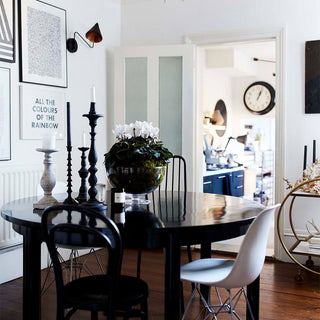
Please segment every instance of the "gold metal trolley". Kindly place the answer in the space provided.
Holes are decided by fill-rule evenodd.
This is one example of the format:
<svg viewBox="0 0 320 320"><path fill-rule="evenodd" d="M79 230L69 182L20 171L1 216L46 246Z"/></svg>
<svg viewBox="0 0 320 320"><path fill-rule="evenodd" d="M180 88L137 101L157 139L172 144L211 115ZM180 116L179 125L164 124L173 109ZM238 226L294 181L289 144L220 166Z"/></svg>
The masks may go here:
<svg viewBox="0 0 320 320"><path fill-rule="evenodd" d="M320 257L320 250L313 250L309 248L308 240L311 238L307 237L298 235L294 226L293 221L293 217L292 215L293 211L294 203L297 197L303 197L320 198L320 194L299 191L304 185L313 183L320 180L320 176L316 177L316 178L304 181L292 189L283 200L279 209L277 220L277 230L279 238L283 248L291 259L299 266L298 273L296 277L297 281L302 279L301 268L305 269L313 273L320 275L320 271L317 271L313 269L314 264L311 257ZM281 215L285 213L284 207L287 201L289 204L289 216L290 226L294 236L296 239L295 243L289 248L285 244L279 228ZM308 260L307 260L305 265L299 262L293 255L303 255L308 256Z"/></svg>

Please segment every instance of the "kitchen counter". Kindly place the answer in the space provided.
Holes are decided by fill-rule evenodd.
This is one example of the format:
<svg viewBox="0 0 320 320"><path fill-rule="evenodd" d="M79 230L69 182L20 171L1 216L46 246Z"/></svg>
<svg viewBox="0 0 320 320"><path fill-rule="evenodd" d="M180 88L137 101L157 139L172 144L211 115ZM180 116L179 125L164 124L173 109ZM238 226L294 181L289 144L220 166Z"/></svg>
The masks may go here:
<svg viewBox="0 0 320 320"><path fill-rule="evenodd" d="M228 168L223 168L215 170L206 170L203 174L204 177L209 176L220 174L223 174L232 172L240 170L242 170L245 168L242 166L236 166L238 167Z"/></svg>

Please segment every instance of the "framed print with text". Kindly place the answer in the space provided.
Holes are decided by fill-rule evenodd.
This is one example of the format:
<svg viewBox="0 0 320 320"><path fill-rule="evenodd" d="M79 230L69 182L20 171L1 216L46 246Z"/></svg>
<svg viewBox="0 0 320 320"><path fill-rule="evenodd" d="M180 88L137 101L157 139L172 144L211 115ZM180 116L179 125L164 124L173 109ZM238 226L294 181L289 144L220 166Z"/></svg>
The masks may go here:
<svg viewBox="0 0 320 320"><path fill-rule="evenodd" d="M67 64L66 41L66 10L57 7L40 1L28 0L19 0L19 4L20 50L19 54L20 58L20 81L30 83L37 84L67 88Z"/></svg>
<svg viewBox="0 0 320 320"><path fill-rule="evenodd" d="M0 37L0 61L11 62L11 63L15 62L15 41L14 37L15 29L15 23L14 14L15 10L14 0L0 0L0 24L1 28Z"/></svg>
<svg viewBox="0 0 320 320"><path fill-rule="evenodd" d="M20 90L20 139L33 139L37 140L42 139L44 133L50 132L56 132L56 139L64 139L64 133L65 93L60 90L48 88L40 89L33 86L21 85Z"/></svg>
<svg viewBox="0 0 320 320"><path fill-rule="evenodd" d="M11 160L11 78L10 69L4 68L0 68L0 160Z"/></svg>

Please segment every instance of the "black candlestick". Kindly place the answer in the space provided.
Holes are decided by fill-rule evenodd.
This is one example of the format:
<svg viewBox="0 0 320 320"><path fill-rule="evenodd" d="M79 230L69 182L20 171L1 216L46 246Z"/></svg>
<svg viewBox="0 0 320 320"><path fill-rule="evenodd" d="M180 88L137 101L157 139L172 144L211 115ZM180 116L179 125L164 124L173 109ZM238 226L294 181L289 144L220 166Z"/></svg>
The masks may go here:
<svg viewBox="0 0 320 320"><path fill-rule="evenodd" d="M81 185L79 189L79 194L77 198L76 199L79 203L83 203L83 202L87 201L87 190L86 179L88 175L88 171L86 167L86 151L90 149L87 147L79 147L81 148L77 148L82 152L81 159L81 167L79 171L78 172L81 179Z"/></svg>
<svg viewBox="0 0 320 320"><path fill-rule="evenodd" d="M91 144L89 153L88 158L90 166L88 170L90 175L88 180L90 187L88 192L89 196L89 200L85 201L81 205L97 211L101 213L106 213L107 209L106 205L96 199L97 192L96 185L97 182L96 173L98 171L96 167L97 159L97 154L95 148L95 126L96 128L98 118L103 116L99 114L96 114L95 107L95 102L91 102L89 114L83 114L83 117L87 117L89 120L89 124L91 128L90 134L91 138Z"/></svg>
<svg viewBox="0 0 320 320"><path fill-rule="evenodd" d="M71 197L72 191L72 169L71 156L72 146L67 146L68 157L67 158L67 188L68 186L67 192L68 196L64 201L63 203L66 204L70 204L74 205L78 204L76 200Z"/></svg>
<svg viewBox="0 0 320 320"><path fill-rule="evenodd" d="M70 110L70 102L67 102L67 146L70 147L71 145L71 127Z"/></svg>
<svg viewBox="0 0 320 320"><path fill-rule="evenodd" d="M305 170L307 165L307 145L305 145L304 148L303 164L303 170Z"/></svg>

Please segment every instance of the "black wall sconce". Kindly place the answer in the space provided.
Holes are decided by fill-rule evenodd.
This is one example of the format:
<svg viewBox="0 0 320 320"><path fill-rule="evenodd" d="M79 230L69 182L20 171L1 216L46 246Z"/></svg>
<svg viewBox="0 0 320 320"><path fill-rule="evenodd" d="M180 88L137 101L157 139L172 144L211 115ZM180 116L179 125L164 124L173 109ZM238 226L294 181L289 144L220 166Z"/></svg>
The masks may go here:
<svg viewBox="0 0 320 320"><path fill-rule="evenodd" d="M88 43L77 31L75 32L74 33L74 37L72 38L67 39L67 50L72 53L76 52L78 48L78 46L77 42L75 38L76 34L91 48L95 47L94 46L94 43L98 43L102 41L102 37L100 29L98 23L96 23L86 34L86 38L93 44Z"/></svg>

